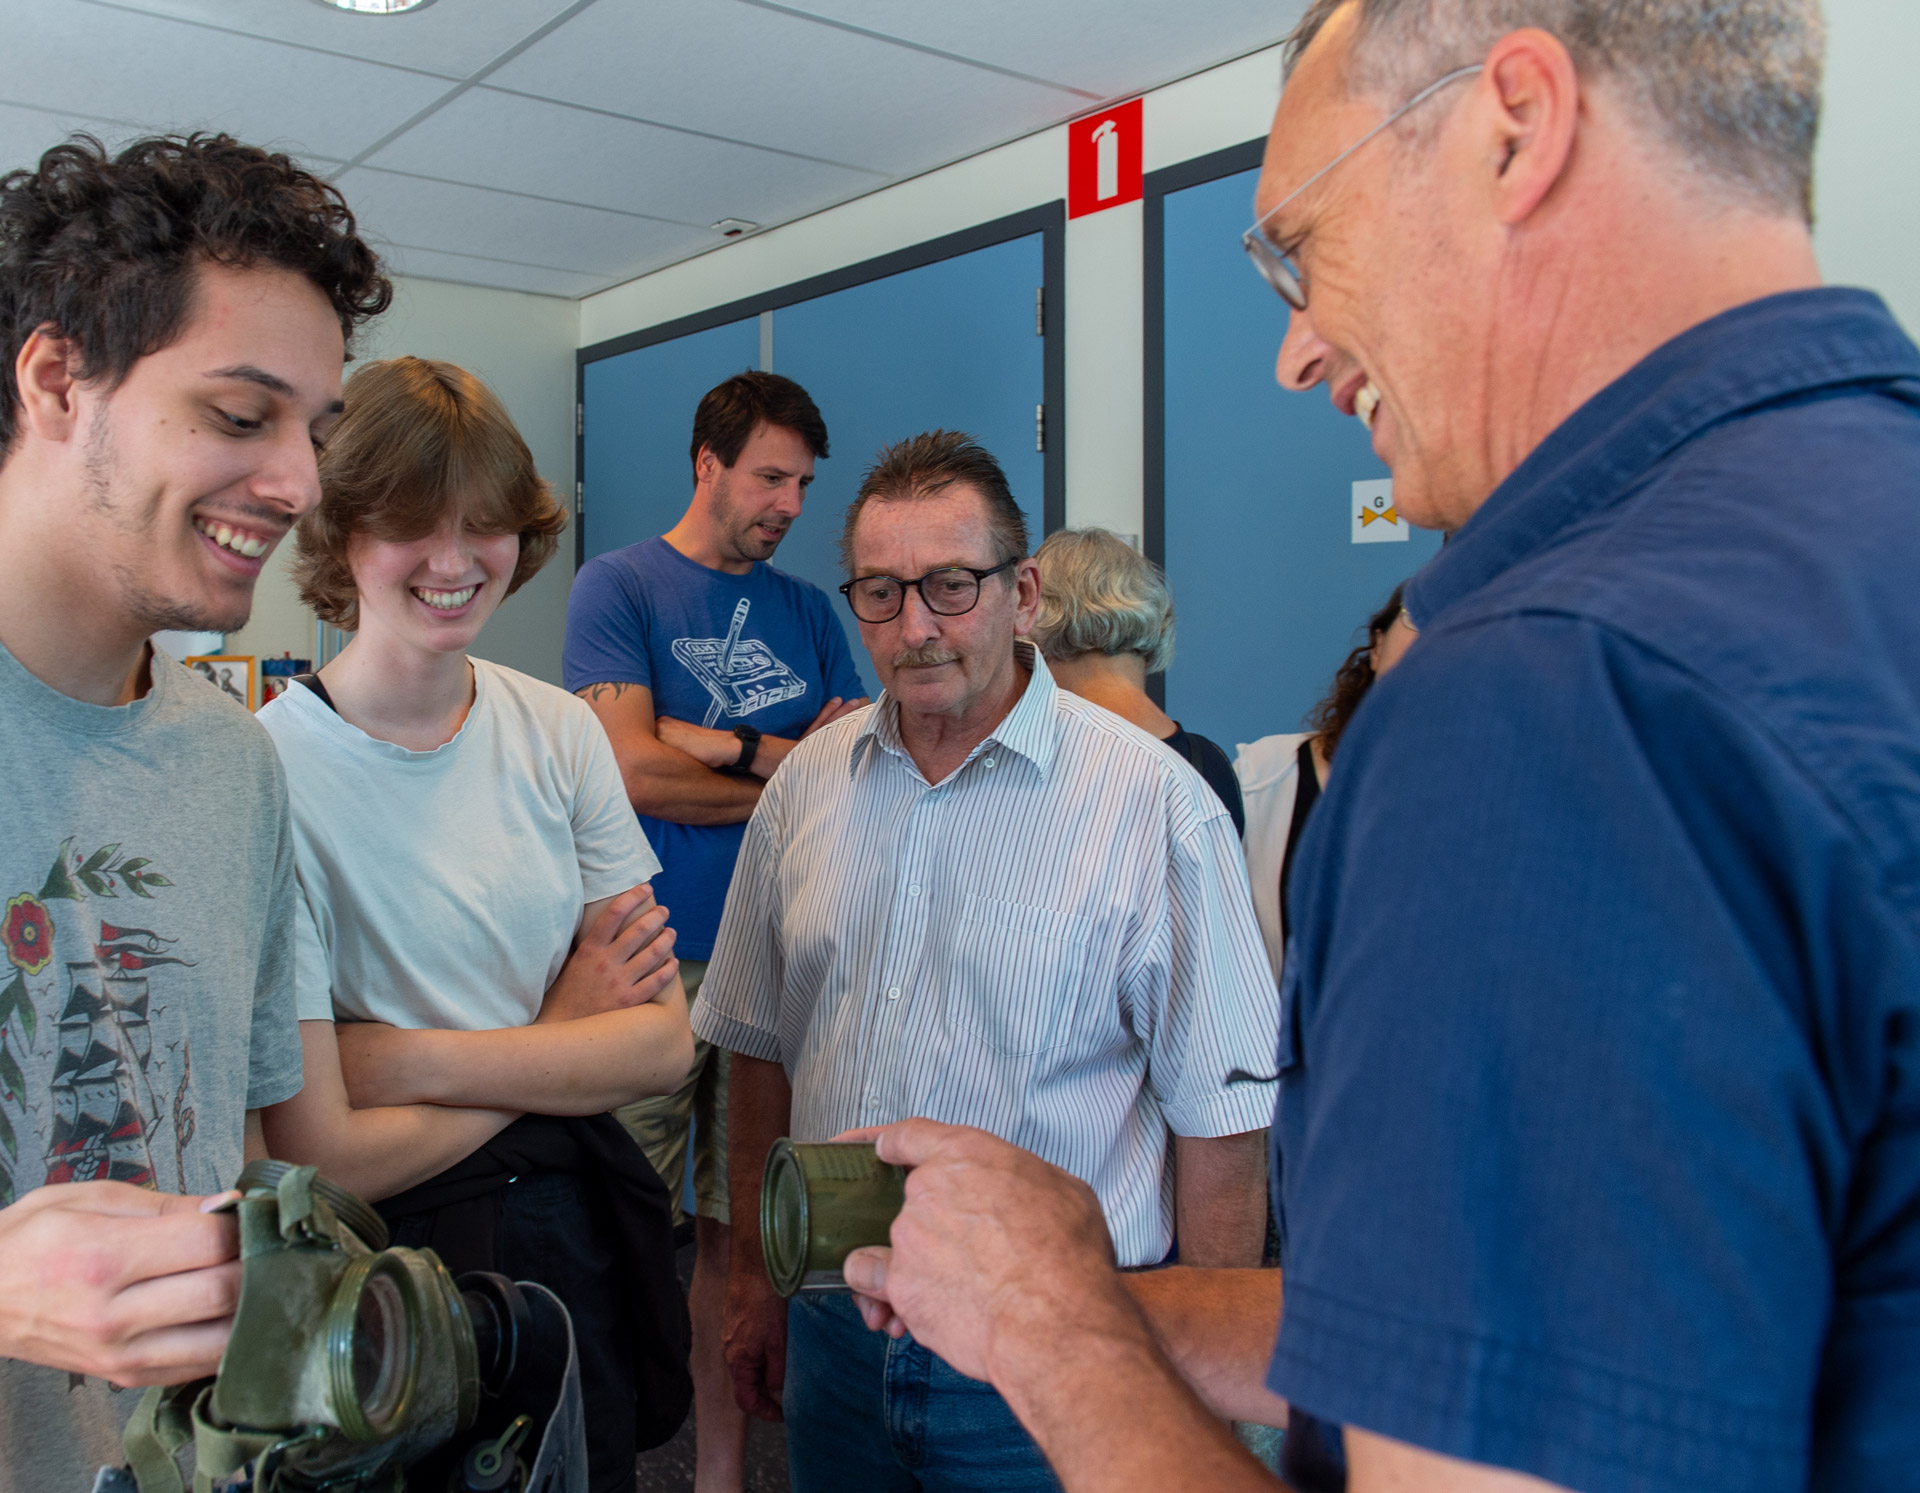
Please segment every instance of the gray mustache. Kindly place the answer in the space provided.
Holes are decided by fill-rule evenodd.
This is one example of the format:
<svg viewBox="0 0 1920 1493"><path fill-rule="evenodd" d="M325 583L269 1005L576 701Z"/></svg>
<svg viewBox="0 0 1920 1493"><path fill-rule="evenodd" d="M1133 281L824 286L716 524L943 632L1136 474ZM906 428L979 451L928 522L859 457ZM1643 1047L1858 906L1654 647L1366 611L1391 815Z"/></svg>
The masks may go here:
<svg viewBox="0 0 1920 1493"><path fill-rule="evenodd" d="M961 658L961 654L929 644L899 652L893 657L892 668L927 667L956 662Z"/></svg>

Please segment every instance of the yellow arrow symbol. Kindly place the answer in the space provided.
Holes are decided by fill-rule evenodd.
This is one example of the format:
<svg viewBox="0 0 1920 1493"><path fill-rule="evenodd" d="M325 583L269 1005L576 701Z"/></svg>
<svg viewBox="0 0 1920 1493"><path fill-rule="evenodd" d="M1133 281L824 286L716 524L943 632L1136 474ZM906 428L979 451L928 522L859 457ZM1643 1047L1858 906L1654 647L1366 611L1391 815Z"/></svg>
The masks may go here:
<svg viewBox="0 0 1920 1493"><path fill-rule="evenodd" d="M1369 526L1377 519L1397 524L1397 509L1391 506L1382 511L1364 508L1360 512L1359 516L1361 520L1363 529Z"/></svg>

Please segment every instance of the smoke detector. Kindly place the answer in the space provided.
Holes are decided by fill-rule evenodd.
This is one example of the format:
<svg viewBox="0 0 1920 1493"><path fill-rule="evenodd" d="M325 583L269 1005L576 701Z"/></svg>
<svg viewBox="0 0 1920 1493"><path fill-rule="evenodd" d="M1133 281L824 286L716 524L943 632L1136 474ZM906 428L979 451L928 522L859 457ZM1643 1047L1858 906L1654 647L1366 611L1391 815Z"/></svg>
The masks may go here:
<svg viewBox="0 0 1920 1493"><path fill-rule="evenodd" d="M725 218L711 225L712 230L729 239L739 238L756 230L761 226L754 222L733 218Z"/></svg>

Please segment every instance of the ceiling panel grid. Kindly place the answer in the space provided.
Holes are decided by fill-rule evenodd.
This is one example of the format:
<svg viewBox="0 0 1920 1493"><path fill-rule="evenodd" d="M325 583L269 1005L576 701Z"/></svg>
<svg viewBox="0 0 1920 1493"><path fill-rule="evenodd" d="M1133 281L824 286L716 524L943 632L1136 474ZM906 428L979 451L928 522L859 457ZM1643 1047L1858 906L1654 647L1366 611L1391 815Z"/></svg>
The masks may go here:
<svg viewBox="0 0 1920 1493"><path fill-rule="evenodd" d="M440 0L398 17L350 15L310 0L0 0L0 52L12 62L0 84L0 170L27 165L75 129L114 143L161 130L219 129L286 151L336 181L396 271L431 278L577 298L724 244L721 218L773 227L1073 117L1113 100L1274 43L1300 12L1299 0L1048 0L968 0L805 0Z"/></svg>

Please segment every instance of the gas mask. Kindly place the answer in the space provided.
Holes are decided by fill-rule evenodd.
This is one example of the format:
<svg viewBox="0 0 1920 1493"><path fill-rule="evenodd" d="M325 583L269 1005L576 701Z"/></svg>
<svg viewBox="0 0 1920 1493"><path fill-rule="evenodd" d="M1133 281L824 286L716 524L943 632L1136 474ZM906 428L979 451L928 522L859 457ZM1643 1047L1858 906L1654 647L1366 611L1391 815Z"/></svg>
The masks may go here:
<svg viewBox="0 0 1920 1493"><path fill-rule="evenodd" d="M243 1284L232 1332L215 1379L147 1393L127 1430L125 1444L139 1493L184 1493L173 1454L190 1443L195 1451L194 1491L401 1493L408 1489L518 1490L528 1486L519 1448L553 1412L570 1367L571 1333L557 1300L536 1287L524 1292L503 1277L476 1272L456 1282L431 1249L388 1248L388 1229L372 1207L307 1168L260 1160L242 1171L237 1204Z"/></svg>

